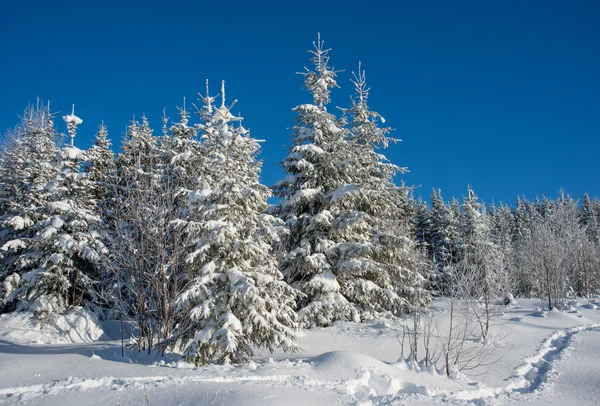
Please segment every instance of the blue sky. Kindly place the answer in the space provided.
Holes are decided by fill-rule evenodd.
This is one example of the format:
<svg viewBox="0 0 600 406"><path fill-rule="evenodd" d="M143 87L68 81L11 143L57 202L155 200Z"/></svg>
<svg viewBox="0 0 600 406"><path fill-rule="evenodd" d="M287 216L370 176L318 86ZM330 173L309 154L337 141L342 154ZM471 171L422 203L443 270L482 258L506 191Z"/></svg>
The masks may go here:
<svg viewBox="0 0 600 406"><path fill-rule="evenodd" d="M88 147L101 120L107 124L113 143L118 144L128 121L145 113L158 134L163 106L172 119L184 96L194 102L207 77L217 94L221 78L226 80L228 99L239 99L234 112L241 113L255 138L266 139L263 150L263 183L271 185L283 175L276 163L286 156L295 105L311 101L297 73L310 63L307 52L319 31L331 51L332 66L346 70L338 75L341 88L333 92L333 106L347 107L352 89L349 79L361 60L371 89L371 107L381 113L403 142L385 151L389 159L411 171L399 178L427 197L433 187L441 188L445 198L462 197L470 183L483 200L513 203L517 195L555 197L560 187L578 198L585 192L599 197L598 160L600 141L600 1L473 1L323 2L161 2L108 1L34 2L3 2L0 6L0 129L13 126L24 106L38 96L52 101L53 110L62 116L75 102L77 115L83 118L76 144L81 148Z"/></svg>

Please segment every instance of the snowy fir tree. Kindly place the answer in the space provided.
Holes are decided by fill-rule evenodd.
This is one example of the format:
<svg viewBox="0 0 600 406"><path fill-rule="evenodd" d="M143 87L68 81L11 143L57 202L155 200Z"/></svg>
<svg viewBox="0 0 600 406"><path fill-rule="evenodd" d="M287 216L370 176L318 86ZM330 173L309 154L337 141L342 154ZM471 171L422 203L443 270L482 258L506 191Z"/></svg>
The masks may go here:
<svg viewBox="0 0 600 406"><path fill-rule="evenodd" d="M458 219L456 219L451 207L446 204L442 197L441 190L434 189L430 195L431 209L429 230L430 240L430 257L436 266L435 280L431 281L433 290L439 293L446 293L451 272L451 270L458 258L457 248L459 243Z"/></svg>
<svg viewBox="0 0 600 406"><path fill-rule="evenodd" d="M598 212L596 208L598 206L597 197L595 202L592 201L587 193L585 193L579 211L579 219L581 226L585 229L587 234L591 241L596 243L600 243L600 222L598 218Z"/></svg>
<svg viewBox="0 0 600 406"><path fill-rule="evenodd" d="M170 127L171 136L167 137L163 137L159 143L159 148L163 157L167 179L163 180L173 183L175 188L183 188L181 194L184 199L186 192L196 188L204 175L203 171L204 165L202 161L201 142L197 138L197 129L193 126L189 125L190 114L186 108L186 103L184 98L183 107L179 109L179 121ZM165 124L165 130L167 121L165 116L163 120Z"/></svg>
<svg viewBox="0 0 600 406"><path fill-rule="evenodd" d="M412 202L414 206L412 220L414 232L414 237L420 247L426 250L431 257L431 213L425 201L424 201L420 195L417 200Z"/></svg>
<svg viewBox="0 0 600 406"><path fill-rule="evenodd" d="M460 233L463 246L467 246L478 240L482 239L488 231L485 219L485 214L482 210L482 204L478 201L478 197L469 185L468 194L464 198L461 209L460 226Z"/></svg>
<svg viewBox="0 0 600 406"><path fill-rule="evenodd" d="M92 193L94 197L98 202L102 202L106 197L109 187L110 179L114 174L116 170L115 157L111 149L111 145L106 127L103 123L96 134L93 146L85 152L85 156L86 164L84 170L88 175L89 180L93 189Z"/></svg>
<svg viewBox="0 0 600 406"><path fill-rule="evenodd" d="M44 199L42 204L34 209L33 235L29 237L28 251L20 253L19 264L27 263L29 270L20 274L19 283L13 283L14 288L6 298L7 302L18 301L20 308L31 310L40 317L47 318L63 312L72 306L82 305L85 301L94 299L93 283L97 273L96 267L106 250L96 229L102 221L96 210L96 202L90 192L92 183L80 168L83 152L73 146L77 125L83 121L73 114L62 117L67 124L71 145L61 149L51 162L55 170L54 178L44 186Z"/></svg>
<svg viewBox="0 0 600 406"><path fill-rule="evenodd" d="M401 207L406 206L406 189L395 187L391 179L401 168L387 162L383 156L376 153L373 148L389 144L388 130L378 127L379 114L369 111L367 104L368 91L362 71L356 78L357 95L346 115L352 121L346 127L346 117L339 119L327 111L331 89L337 86L335 71L328 66L329 60L328 51L319 39L312 53L313 70L307 68L304 74L304 85L313 98L313 103L299 105L294 109L298 114L290 153L282 164L288 175L274 187L282 201L277 210L290 229L286 247L288 253L281 263L281 268L288 281L307 296L299 302L299 313L305 326L327 325L338 319L360 320L377 312L388 311L398 315L417 299L422 292L419 288L422 278L417 272L410 255L414 249L405 223L404 230L397 228L398 222L406 219Z"/></svg>
<svg viewBox="0 0 600 406"><path fill-rule="evenodd" d="M349 123L349 136L346 153L343 157L348 182L333 192L331 203L331 211L334 217L332 234L337 242L326 255L343 288L343 295L369 317L375 312L389 311L397 315L412 306L422 306L427 303L429 295L422 289L423 279L419 271L421 258L416 251L417 247L411 237L409 204L408 200L409 188L395 186L393 179L397 173L403 173L405 169L391 163L377 149L386 147L397 140L388 136L391 128L379 127L386 122L379 114L370 110L367 103L369 94L365 72L360 70L354 75L355 95L350 108L344 111Z"/></svg>
<svg viewBox="0 0 600 406"><path fill-rule="evenodd" d="M431 242L432 258L439 266L443 267L453 263L453 259L456 255L456 245L458 241L458 232L456 220L453 218L453 214L451 208L447 206L442 197L441 190L432 190L431 199Z"/></svg>
<svg viewBox="0 0 600 406"><path fill-rule="evenodd" d="M20 122L11 135L10 142L2 154L1 171L2 187L0 191L0 200L2 228L0 235L0 257L2 261L0 276L2 283L2 311L14 310L19 303L17 296L23 283L22 277L35 270L39 261L39 254L34 248L34 238L37 232L37 223L44 218L41 209L49 202L51 198L46 186L56 175L57 169L53 162L58 150L54 141L57 135L54 128L54 123L49 104L45 106L38 101L37 105L27 107Z"/></svg>
<svg viewBox="0 0 600 406"><path fill-rule="evenodd" d="M477 295L483 295L488 303L496 295L500 294L502 289L507 288L507 275L502 254L498 247L491 238L489 219L484 205L479 202L477 196L469 185L468 194L464 199L462 206L460 222L461 246L460 261L457 265L457 273L461 276L467 275L472 282L468 293L473 293Z"/></svg>
<svg viewBox="0 0 600 406"><path fill-rule="evenodd" d="M175 331L186 358L197 364L212 362L227 363L244 363L253 355L252 345L273 350L279 346L288 351L296 350L295 340L298 326L293 306L298 293L284 282L271 253L273 240L279 237L278 224L270 215L264 214L270 191L259 182L260 163L257 159L259 144L241 124L241 118L232 116L230 107L225 104L224 83L221 94L221 106L213 109L211 97L205 98L204 116L207 120L198 126L204 140L203 148L208 176L203 182L203 187L189 193L190 220L181 220L176 223L179 228L183 228L190 251L185 260L190 266L188 283L176 302L179 323Z"/></svg>

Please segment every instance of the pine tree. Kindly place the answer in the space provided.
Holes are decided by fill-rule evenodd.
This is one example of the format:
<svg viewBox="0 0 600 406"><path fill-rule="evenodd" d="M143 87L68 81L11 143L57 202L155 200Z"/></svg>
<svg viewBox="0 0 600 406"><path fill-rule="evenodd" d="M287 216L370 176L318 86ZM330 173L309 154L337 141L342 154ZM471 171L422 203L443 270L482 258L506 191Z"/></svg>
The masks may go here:
<svg viewBox="0 0 600 406"><path fill-rule="evenodd" d="M526 208L525 202L518 195L517 199L514 217L515 217L515 240L520 241L527 237L530 233L531 226L529 223Z"/></svg>
<svg viewBox="0 0 600 406"><path fill-rule="evenodd" d="M328 51L319 39L313 51L314 70L306 69L304 85L313 98L313 103L299 105L294 109L298 114L289 156L282 163L288 176L274 187L282 201L276 210L291 230L286 242L287 254L281 262L280 267L290 284L305 293L306 297L299 302L299 312L304 326L327 325L339 319L356 320L373 316L375 312L390 311L398 315L410 305L427 299L420 287L423 278L416 271L415 248L409 235L408 189L394 186L392 176L403 169L387 162L383 156L376 153L374 148L387 146L393 140L387 136L389 129L378 127L382 117L367 107L368 92L363 71L354 77L357 91L351 108L345 110L345 117L337 118L327 111L331 88L337 87L335 71L328 66L329 60ZM346 116L351 121L347 127Z"/></svg>
<svg viewBox="0 0 600 406"><path fill-rule="evenodd" d="M18 292L31 272L35 270L39 261L39 253L35 251L34 240L37 230L36 224L43 219L43 210L51 198L46 186L53 178L59 169L52 163L58 150L54 140L56 136L53 119L49 105L44 106L38 101L37 106L29 106L25 111L20 123L15 130L10 143L3 152L1 170L2 187L0 191L1 224L0 241L0 258L2 262L0 273L0 281L2 281L2 311L13 310L19 303Z"/></svg>
<svg viewBox="0 0 600 406"><path fill-rule="evenodd" d="M462 241L461 256L457 271L463 275L468 275L472 285L468 288L475 297L482 295L487 306L498 295L506 291L508 287L508 275L504 265L502 253L492 239L490 230L489 217L486 212L484 205L478 202L478 197L469 185L468 194L464 199L461 212L460 228Z"/></svg>
<svg viewBox="0 0 600 406"><path fill-rule="evenodd" d="M489 213L490 229L494 242L503 248L508 248L512 246L514 240L515 228L515 218L510 208L505 204L500 204L499 207L492 206Z"/></svg>
<svg viewBox="0 0 600 406"><path fill-rule="evenodd" d="M225 90L223 85L221 106L208 118L206 111L212 109L212 98L205 98L207 105L205 110L207 121L199 126L204 139L203 148L208 176L204 181L204 188L195 190L189 194L190 216L193 220L177 222L187 235L187 242L191 249L185 261L191 265L189 284L177 299L178 317L181 321L176 334L180 334L180 344L186 357L197 364L212 362L229 363L244 363L254 354L251 345L272 349L279 347L292 351L298 349L294 343L297 333L296 315L293 308L297 293L283 281L271 252L273 240L279 236L273 217L264 213L270 191L259 182L260 163L257 159L259 145L241 125L242 119L231 114L231 106L225 105Z"/></svg>
<svg viewBox="0 0 600 406"><path fill-rule="evenodd" d="M46 184L44 188L47 194L45 204L36 208L35 234L31 239L29 251L20 255L31 260L32 270L21 275L20 282L7 298L7 301L19 301L21 307L33 311L39 318L49 318L74 306L82 305L85 300L93 299L95 295L92 286L96 277L96 266L106 249L100 240L100 234L94 230L101 220L96 211L96 202L91 194L91 183L86 174L81 173L80 162L83 152L72 145L76 136L76 126L83 121L73 113L62 118L67 122L71 145L63 148L54 160L54 165L58 170L52 180Z"/></svg>
<svg viewBox="0 0 600 406"><path fill-rule="evenodd" d="M594 206L587 193L585 193L581 205L579 209L579 221L581 225L585 230L590 240L596 243L600 242L600 223L599 223L596 211L594 210Z"/></svg>
<svg viewBox="0 0 600 406"><path fill-rule="evenodd" d="M87 174L92 187L92 193L95 199L100 203L105 199L109 187L110 177L114 174L116 167L114 154L111 149L111 144L108 138L108 133L105 125L102 123L95 137L94 144L85 154L86 164L84 169Z"/></svg>
<svg viewBox="0 0 600 406"><path fill-rule="evenodd" d="M453 221L451 208L447 206L442 197L441 190L432 190L431 199L431 239L433 258L438 265L444 266L452 263L455 255L456 245L458 242L458 237L456 227Z"/></svg>
<svg viewBox="0 0 600 406"><path fill-rule="evenodd" d="M419 246L426 249L430 258L434 257L432 251L431 224L431 213L425 201L420 196L415 203L414 201L414 214L412 218L412 221L414 225L414 237Z"/></svg>
<svg viewBox="0 0 600 406"><path fill-rule="evenodd" d="M183 108L179 108L179 121L170 127L171 137L164 136L159 143L159 148L163 157L166 171L165 176L168 177L168 182L172 182L174 188L181 188L180 194L183 198L187 192L197 188L203 177L204 164L202 160L201 142L197 138L197 129L189 124L190 115L186 107L184 98ZM163 118L165 132L168 120Z"/></svg>
<svg viewBox="0 0 600 406"><path fill-rule="evenodd" d="M274 187L276 194L283 200L277 208L278 215L283 219L290 230L285 246L287 254L279 266L288 282L307 295L299 304L304 325L326 325L337 319L359 320L359 316L356 310L340 292L341 287L325 255L335 244L331 237L333 217L330 210L332 193L346 183L342 157L336 150L348 135L343 128L344 123L328 112L326 106L330 102L330 90L336 86L336 72L328 67L329 55L319 38L312 53L313 71L307 68L304 74L304 86L312 96L314 103L300 105L293 109L298 113L297 123L294 127L293 144L289 154L282 163L284 170L289 174Z"/></svg>
<svg viewBox="0 0 600 406"><path fill-rule="evenodd" d="M348 181L333 192L331 200L332 226L332 239L336 242L325 254L342 288L342 294L362 313L361 318L372 317L375 313L389 311L397 316L412 306L423 306L430 296L422 289L423 278L419 271L421 266L416 244L413 242L409 225L410 215L407 211L408 188L395 186L393 179L397 173L403 173L405 169L388 162L384 155L375 151L397 140L388 136L390 129L380 127L385 121L381 115L370 110L368 104L369 89L366 84L366 77L359 64L359 73L354 75L355 95L351 108L344 111L349 121L349 139L346 143L346 153L342 156Z"/></svg>
<svg viewBox="0 0 600 406"><path fill-rule="evenodd" d="M485 222L485 218L482 212L482 205L478 201L478 197L469 185L467 197L465 196L462 206L460 222L460 229L463 245L468 246L484 238L485 234L488 230Z"/></svg>
<svg viewBox="0 0 600 406"><path fill-rule="evenodd" d="M436 271L435 278L432 282L432 289L436 291L444 294L448 292L448 284L450 280L453 266L458 259L458 251L459 239L457 223L453 213L452 208L445 203L442 197L441 190L433 189L431 196L431 210L430 221L431 257L436 265Z"/></svg>

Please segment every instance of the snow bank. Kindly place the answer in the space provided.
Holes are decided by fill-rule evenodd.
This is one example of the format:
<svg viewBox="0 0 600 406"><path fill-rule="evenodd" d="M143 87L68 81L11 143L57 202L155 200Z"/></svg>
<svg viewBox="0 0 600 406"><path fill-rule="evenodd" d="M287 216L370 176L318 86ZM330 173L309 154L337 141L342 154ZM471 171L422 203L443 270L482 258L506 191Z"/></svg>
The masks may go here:
<svg viewBox="0 0 600 406"><path fill-rule="evenodd" d="M18 312L0 315L0 339L21 345L42 344L62 344L91 342L101 340L106 338L100 322L95 314L84 308L79 307L71 310L67 314L58 316L56 320L41 324L30 312Z"/></svg>

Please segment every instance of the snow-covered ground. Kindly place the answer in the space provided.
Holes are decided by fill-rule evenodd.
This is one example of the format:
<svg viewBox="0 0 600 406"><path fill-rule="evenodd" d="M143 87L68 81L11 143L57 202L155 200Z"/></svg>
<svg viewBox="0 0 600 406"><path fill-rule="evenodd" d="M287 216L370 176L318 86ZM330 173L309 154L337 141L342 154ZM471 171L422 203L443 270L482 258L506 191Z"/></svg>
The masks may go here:
<svg viewBox="0 0 600 406"><path fill-rule="evenodd" d="M284 405L477 404L600 405L600 300L575 300L564 311L540 311L541 300L520 300L518 305L506 309L493 330L497 356L493 364L451 379L430 368L426 370L412 367L400 358L399 335L402 329L400 322L383 319L362 323L338 323L331 327L307 330L298 343L304 350L296 354L257 352L254 362L240 367L214 365L196 368L172 354L161 357L128 350L125 358L121 358L120 343L116 340L118 334L114 324L104 324L104 335L98 321L81 310L42 329L22 314L0 316L0 404L62 405L98 404L107 405ZM434 305L440 326L447 322L447 307L442 300Z"/></svg>

